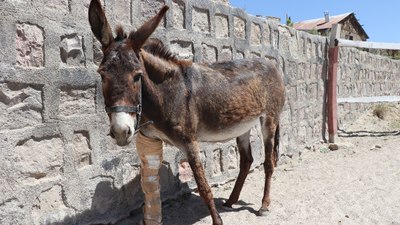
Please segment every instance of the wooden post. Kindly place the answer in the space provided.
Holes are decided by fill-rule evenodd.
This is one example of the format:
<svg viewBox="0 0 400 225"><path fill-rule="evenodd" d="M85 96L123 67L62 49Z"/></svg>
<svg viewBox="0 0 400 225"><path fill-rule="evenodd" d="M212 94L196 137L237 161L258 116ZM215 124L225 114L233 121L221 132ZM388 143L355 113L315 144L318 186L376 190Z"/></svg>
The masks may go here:
<svg viewBox="0 0 400 225"><path fill-rule="evenodd" d="M328 77L328 83L327 92L328 96L327 103L328 117L327 121L328 125L329 143L334 143L335 137L337 133L337 68L338 60L339 48L336 41L340 38L341 24L334 24L331 30L330 42L329 51L328 58L329 56Z"/></svg>

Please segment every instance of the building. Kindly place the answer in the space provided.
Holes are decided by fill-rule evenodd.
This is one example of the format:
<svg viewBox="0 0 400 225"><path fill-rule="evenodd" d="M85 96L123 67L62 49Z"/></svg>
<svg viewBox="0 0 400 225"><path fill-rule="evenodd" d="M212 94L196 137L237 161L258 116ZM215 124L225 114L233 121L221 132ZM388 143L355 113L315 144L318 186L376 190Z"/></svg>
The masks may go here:
<svg viewBox="0 0 400 225"><path fill-rule="evenodd" d="M361 25L358 20L352 12L334 16L329 16L329 13L325 12L325 16L322 18L314 19L295 23L293 26L295 29L304 31L325 36L329 36L331 29L334 24L342 24L341 33L341 38L344 39L359 41L365 41L369 38L368 35Z"/></svg>

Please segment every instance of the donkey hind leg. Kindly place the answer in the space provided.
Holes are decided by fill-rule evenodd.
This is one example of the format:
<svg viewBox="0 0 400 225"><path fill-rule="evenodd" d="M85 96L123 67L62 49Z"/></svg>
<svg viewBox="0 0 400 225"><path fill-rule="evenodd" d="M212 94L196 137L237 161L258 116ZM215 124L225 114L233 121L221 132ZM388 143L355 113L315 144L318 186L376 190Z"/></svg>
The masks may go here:
<svg viewBox="0 0 400 225"><path fill-rule="evenodd" d="M275 130L274 145L273 157L274 167L277 167L280 155L279 142L280 144L280 128L279 123L278 123Z"/></svg>
<svg viewBox="0 0 400 225"><path fill-rule="evenodd" d="M189 163L191 168L193 172L194 177L197 184L199 193L203 200L207 206L211 215L213 221L213 225L223 225L222 220L216 208L212 192L210 187L205 177L204 170L200 157L200 152L199 147L197 142L193 142L188 145L186 150Z"/></svg>
<svg viewBox="0 0 400 225"><path fill-rule="evenodd" d="M271 181L272 175L274 171L274 167L276 164L278 156L278 148L274 145L279 145L279 139L275 138L276 135L280 135L276 132L279 132L279 125L277 121L270 117L261 119L261 127L264 144L265 157L264 166L265 178L264 191L264 195L263 195L261 208L259 209L258 214L260 216L264 215L268 211L268 207L271 201L270 198L270 193Z"/></svg>
<svg viewBox="0 0 400 225"><path fill-rule="evenodd" d="M237 138L236 140L240 155L240 171L234 187L231 194L229 198L223 205L223 206L231 208L233 203L234 204L238 201L239 197L241 191L246 178L249 172L253 159L251 150L250 139L250 131L249 131L244 134L238 137Z"/></svg>

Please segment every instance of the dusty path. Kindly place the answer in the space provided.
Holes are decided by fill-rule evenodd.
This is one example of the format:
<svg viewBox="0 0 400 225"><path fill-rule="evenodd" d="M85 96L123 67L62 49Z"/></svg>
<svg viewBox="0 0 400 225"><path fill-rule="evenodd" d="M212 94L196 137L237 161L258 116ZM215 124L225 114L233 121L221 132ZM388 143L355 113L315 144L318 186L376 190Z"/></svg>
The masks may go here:
<svg viewBox="0 0 400 225"><path fill-rule="evenodd" d="M233 211L226 211L221 209L221 205L230 195L234 182L213 188L214 195L218 209L225 225L267 225L271 224L290 225L324 225L348 224L361 225L400 225L400 136L388 136L386 137L366 137L338 138L339 150L330 151L325 144L315 144L299 156L292 159L284 158L280 163L273 176L270 212L264 217L259 217L255 214L260 206L263 190L264 176L262 168L254 170L247 179L241 195L239 204L235 205ZM205 205L197 194L190 194L176 200L171 200L163 204L163 219L164 225L208 225L212 224L211 218ZM391 131L400 129L400 104L385 109L385 119L379 119L370 112L358 118L354 123L345 128L349 130ZM137 224L140 217L133 217L117 225Z"/></svg>
<svg viewBox="0 0 400 225"><path fill-rule="evenodd" d="M282 160L281 164L274 173L272 187L272 203L268 215L264 217L259 217L254 214L260 206L262 195L264 175L261 168L253 171L246 180L239 204L234 206L235 211L224 211L220 206L228 198L233 186L233 182L222 186L213 188L214 196L225 225L242 225L246 224L257 225L281 224L294 225L306 224L315 225L334 225L338 224L371 225L400 225L400 136L395 137L365 138L342 138L338 139L339 150L330 152L325 144L316 144L309 150L305 150L303 154L295 159ZM175 200L171 200L163 204L163 219L164 225L208 225L212 224L211 218L205 205L197 194L190 194ZM140 217L136 216L117 224L119 225L138 224Z"/></svg>
<svg viewBox="0 0 400 225"><path fill-rule="evenodd" d="M330 224L387 224L394 225L400 223L400 136L380 138L347 138L339 140L340 149L336 151L328 151L324 145L318 145L302 154L300 158L287 161L276 170L273 178L272 201L269 214L264 217L256 217L255 212L259 207L261 202L263 185L263 172L257 169L248 177L243 190L240 204L235 206L236 210L231 212L220 209L222 219L226 225L261 224ZM213 224L207 210L198 195L193 194L186 198L170 202L164 206L163 212L165 225ZM213 188L214 194L219 206L229 195L234 183L230 183L221 187ZM376 145L382 148L371 148Z"/></svg>

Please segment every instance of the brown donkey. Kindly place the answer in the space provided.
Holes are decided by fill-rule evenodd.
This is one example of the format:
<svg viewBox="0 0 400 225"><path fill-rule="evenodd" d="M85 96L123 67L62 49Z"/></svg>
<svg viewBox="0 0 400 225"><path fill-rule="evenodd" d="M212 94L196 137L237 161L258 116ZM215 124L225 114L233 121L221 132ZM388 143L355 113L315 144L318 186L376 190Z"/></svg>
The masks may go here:
<svg viewBox="0 0 400 225"><path fill-rule="evenodd" d="M200 157L199 142L216 142L236 138L240 156L240 172L230 197L223 206L230 207L238 201L241 190L253 160L250 144L250 129L260 122L265 150L265 185L261 208L259 210L260 215L267 211L270 203L270 190L271 178L278 156L279 134L279 119L284 103L284 85L280 74L274 65L262 59L247 59L216 63L205 65L179 60L165 48L159 40L149 39L168 9L165 5L157 15L145 23L136 31L126 35L121 27L116 29L116 38L112 33L99 0L92 0L89 9L89 19L92 31L101 44L104 56L98 71L102 78L103 93L107 112L110 119L110 133L119 145L128 145L137 131L148 138L160 140L175 146L185 153L192 169L201 197L207 205L214 224L222 224L222 220L217 212L210 187L205 177Z"/></svg>

